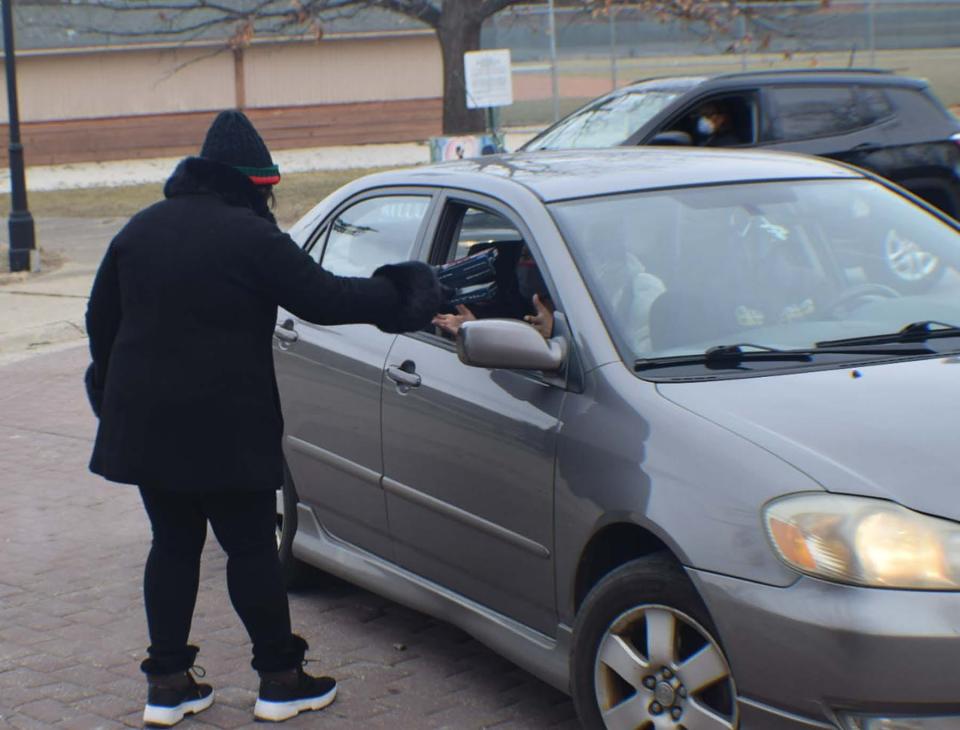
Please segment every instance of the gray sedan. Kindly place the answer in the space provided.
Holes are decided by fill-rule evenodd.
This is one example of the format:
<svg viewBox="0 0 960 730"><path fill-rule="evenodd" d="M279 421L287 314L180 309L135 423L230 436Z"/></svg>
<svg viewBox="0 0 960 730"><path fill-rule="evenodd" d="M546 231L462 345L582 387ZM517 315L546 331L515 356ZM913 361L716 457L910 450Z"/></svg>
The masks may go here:
<svg viewBox="0 0 960 730"><path fill-rule="evenodd" d="M286 422L284 445L288 471L278 510L280 556L291 582L311 565L460 626L505 656L572 696L585 728L939 730L960 728L960 461L955 460L960 406L960 276L951 270L929 291L899 290L876 278L878 246L920 247L955 267L960 265L960 234L955 223L865 172L816 158L754 151L647 148L500 156L381 174L356 181L324 200L290 231L313 257L337 275L367 275L383 263L417 257L443 268L452 305L425 331L396 337L366 325L323 328L280 312L275 341L277 379Z"/></svg>

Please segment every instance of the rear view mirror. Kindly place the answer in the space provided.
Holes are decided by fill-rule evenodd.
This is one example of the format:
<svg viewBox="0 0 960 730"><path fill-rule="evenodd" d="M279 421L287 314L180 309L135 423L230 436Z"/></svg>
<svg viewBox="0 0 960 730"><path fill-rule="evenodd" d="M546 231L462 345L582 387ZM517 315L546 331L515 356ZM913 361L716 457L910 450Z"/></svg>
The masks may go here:
<svg viewBox="0 0 960 730"><path fill-rule="evenodd" d="M648 143L649 145L668 146L691 146L693 142L691 135L686 132L678 130L657 133Z"/></svg>
<svg viewBox="0 0 960 730"><path fill-rule="evenodd" d="M533 326L521 321L509 319L487 319L464 322L460 327L457 339L458 358L465 364L478 367L550 371L558 370L563 366L566 356L566 342L561 336L546 341Z"/></svg>

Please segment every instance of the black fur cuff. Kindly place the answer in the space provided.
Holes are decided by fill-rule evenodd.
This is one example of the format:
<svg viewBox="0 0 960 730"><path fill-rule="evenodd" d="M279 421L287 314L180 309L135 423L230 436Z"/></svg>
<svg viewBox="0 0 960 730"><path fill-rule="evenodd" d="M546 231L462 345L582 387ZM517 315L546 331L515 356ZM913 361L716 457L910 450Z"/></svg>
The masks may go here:
<svg viewBox="0 0 960 730"><path fill-rule="evenodd" d="M394 333L416 331L426 327L443 306L443 297L441 288L433 268L417 260L380 266L372 275L387 278L398 291L400 298L400 305L396 312L391 313L380 326L383 331Z"/></svg>

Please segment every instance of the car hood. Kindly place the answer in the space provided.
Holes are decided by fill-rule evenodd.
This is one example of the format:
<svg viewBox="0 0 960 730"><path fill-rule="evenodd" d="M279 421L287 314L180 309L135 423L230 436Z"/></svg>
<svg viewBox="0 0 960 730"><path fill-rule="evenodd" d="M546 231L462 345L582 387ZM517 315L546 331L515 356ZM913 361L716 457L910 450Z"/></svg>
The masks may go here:
<svg viewBox="0 0 960 730"><path fill-rule="evenodd" d="M658 389L663 397L735 433L782 458L832 492L890 499L918 511L960 521L960 457L960 356L828 371L716 381L659 384ZM784 493L794 490L790 484L783 484Z"/></svg>

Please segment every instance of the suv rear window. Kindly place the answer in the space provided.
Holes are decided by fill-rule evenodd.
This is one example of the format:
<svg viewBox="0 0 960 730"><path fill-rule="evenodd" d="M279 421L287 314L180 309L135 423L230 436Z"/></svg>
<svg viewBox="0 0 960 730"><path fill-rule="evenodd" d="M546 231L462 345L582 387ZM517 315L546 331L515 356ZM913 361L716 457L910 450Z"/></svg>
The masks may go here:
<svg viewBox="0 0 960 730"><path fill-rule="evenodd" d="M773 116L773 139L785 141L842 134L864 126L852 87L812 86L774 87L769 91Z"/></svg>
<svg viewBox="0 0 960 730"><path fill-rule="evenodd" d="M894 115L894 110L886 94L880 88L861 88L859 92L862 103L862 111L865 124L873 124Z"/></svg>

